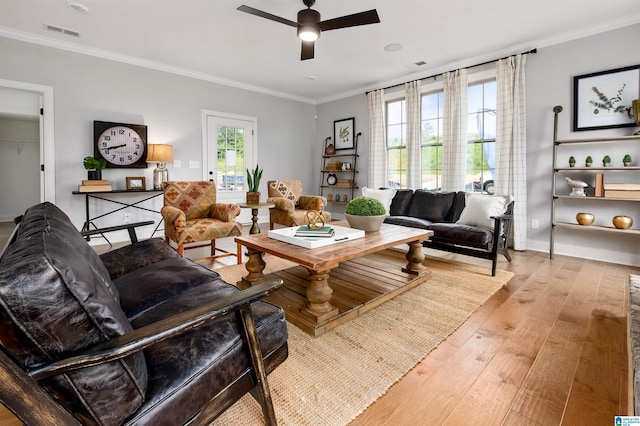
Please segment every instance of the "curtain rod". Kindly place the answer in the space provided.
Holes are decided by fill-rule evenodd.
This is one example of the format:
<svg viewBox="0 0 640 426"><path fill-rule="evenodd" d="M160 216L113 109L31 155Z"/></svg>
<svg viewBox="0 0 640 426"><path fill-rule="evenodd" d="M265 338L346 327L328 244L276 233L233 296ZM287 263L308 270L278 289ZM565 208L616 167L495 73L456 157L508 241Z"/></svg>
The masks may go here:
<svg viewBox="0 0 640 426"><path fill-rule="evenodd" d="M481 63L460 68L461 69L467 69L476 67L492 63L501 60L506 59L515 55L509 55L498 59L486 61ZM534 48L534 49L524 52L520 53L521 55L532 54L536 54L538 49ZM437 77L442 75L446 72L441 73L418 79L419 80L424 80ZM400 86L406 83L400 83L389 86L382 88L384 90ZM365 92L365 95L373 91L373 90ZM380 90L379 88L375 90Z"/></svg>

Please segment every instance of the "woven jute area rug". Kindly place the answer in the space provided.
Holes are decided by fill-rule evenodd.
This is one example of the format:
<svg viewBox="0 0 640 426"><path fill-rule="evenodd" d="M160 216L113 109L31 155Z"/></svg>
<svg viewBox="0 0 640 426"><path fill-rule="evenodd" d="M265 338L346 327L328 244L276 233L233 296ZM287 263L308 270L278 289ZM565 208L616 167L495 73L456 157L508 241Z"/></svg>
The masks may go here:
<svg viewBox="0 0 640 426"><path fill-rule="evenodd" d="M400 379L463 323L493 294L508 282L514 273L498 270L496 277L491 277L489 266L481 267L427 257L425 263L433 272L432 279L317 338L309 336L293 325L289 324L289 358L267 377L272 394L278 425L345 425L356 417ZM259 405L248 393L215 421L213 425L261 425L265 422ZM234 283L247 273L243 264L215 269L227 282ZM291 262L265 255L266 273L293 266ZM405 255L391 252L390 255Z"/></svg>

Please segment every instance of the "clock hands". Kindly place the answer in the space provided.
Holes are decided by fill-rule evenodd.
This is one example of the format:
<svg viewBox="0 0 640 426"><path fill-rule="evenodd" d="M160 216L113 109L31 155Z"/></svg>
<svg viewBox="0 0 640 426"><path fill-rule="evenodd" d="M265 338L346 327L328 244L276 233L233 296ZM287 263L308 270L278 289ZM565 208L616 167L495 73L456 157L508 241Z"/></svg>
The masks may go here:
<svg viewBox="0 0 640 426"><path fill-rule="evenodd" d="M117 148L124 147L127 145L125 144L120 144L122 145L118 145L104 148L105 152L108 154L111 149L115 149Z"/></svg>

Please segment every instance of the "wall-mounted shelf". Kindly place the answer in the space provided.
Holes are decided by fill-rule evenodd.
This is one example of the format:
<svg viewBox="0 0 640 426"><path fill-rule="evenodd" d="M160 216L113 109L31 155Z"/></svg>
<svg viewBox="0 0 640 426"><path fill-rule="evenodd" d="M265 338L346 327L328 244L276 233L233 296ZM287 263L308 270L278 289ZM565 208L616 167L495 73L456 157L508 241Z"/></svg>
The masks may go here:
<svg viewBox="0 0 640 426"><path fill-rule="evenodd" d="M358 145L358 139L361 133L357 133L354 139L354 145L353 149L344 150L338 151L334 154L326 154L329 138L325 139L322 158L321 172L320 195L326 197L328 201L334 204L345 204L354 198L356 189L359 189L356 182L356 178L358 173L357 166L357 161L359 157L357 153ZM333 184L329 183L329 176L336 179L337 183ZM326 168L330 165L340 163L340 167L336 168L334 167ZM349 163L349 168L341 168L344 163ZM349 198L344 202L345 195ZM335 200L337 194L340 199Z"/></svg>

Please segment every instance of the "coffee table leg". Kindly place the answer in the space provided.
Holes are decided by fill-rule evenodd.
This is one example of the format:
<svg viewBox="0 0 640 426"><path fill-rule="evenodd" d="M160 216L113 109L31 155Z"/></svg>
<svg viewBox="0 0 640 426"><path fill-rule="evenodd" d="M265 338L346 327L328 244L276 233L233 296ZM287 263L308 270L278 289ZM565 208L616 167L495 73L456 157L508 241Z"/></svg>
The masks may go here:
<svg viewBox="0 0 640 426"><path fill-rule="evenodd" d="M328 283L329 274L330 270L322 271L309 270L309 286L306 290L306 295L309 302L306 307L307 312L308 312L315 317L317 322L322 322L328 319L336 316L339 312L337 308L333 307L330 302L333 292Z"/></svg>
<svg viewBox="0 0 640 426"><path fill-rule="evenodd" d="M432 272L421 263L426 259L422 251L422 240L415 241L409 242L409 249L406 256L408 263L405 268L402 269L403 272L413 274L420 276L431 273Z"/></svg>
<svg viewBox="0 0 640 426"><path fill-rule="evenodd" d="M266 264L262 258L262 252L249 248L247 251L249 258L245 266L248 272L247 276L242 278L242 282L247 288L255 284L258 284L264 281L264 276L263 271L265 268Z"/></svg>

